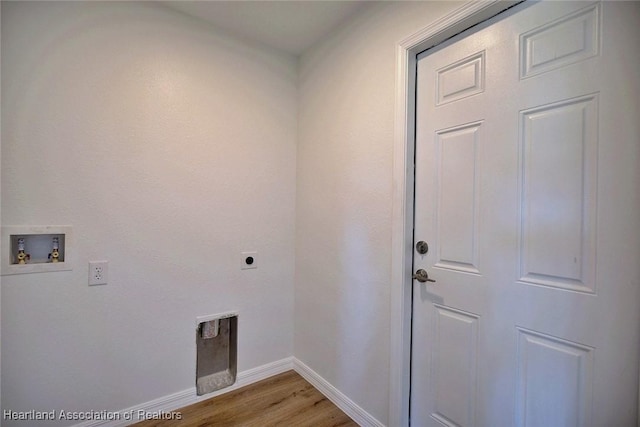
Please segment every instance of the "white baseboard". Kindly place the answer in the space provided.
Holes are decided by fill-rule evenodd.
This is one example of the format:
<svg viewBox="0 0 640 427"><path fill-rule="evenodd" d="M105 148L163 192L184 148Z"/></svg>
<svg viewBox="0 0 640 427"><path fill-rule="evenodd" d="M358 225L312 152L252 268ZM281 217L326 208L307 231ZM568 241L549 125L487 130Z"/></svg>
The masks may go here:
<svg viewBox="0 0 640 427"><path fill-rule="evenodd" d="M359 426L366 427L385 427L385 425L379 421L328 382L304 363L293 357L293 369L297 372L344 412L356 422Z"/></svg>
<svg viewBox="0 0 640 427"><path fill-rule="evenodd" d="M74 425L73 427L123 427L142 420L137 414L165 414L169 414L175 410L228 392L248 385L286 371L293 369L293 358L290 357L238 373L236 381L233 385L218 391L201 396L197 396L195 387L172 394L119 411L96 411L92 412L94 418L104 418L108 416L110 420L93 420Z"/></svg>

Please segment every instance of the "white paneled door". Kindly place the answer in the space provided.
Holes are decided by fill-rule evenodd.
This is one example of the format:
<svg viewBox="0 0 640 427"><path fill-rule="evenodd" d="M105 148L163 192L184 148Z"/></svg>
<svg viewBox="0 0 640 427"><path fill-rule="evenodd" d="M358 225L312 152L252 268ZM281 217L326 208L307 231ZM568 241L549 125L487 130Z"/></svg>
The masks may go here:
<svg viewBox="0 0 640 427"><path fill-rule="evenodd" d="M415 233L414 270L419 271L413 285L412 361L411 370L411 426L554 427L563 426L637 426L640 324L640 2L558 2L524 3L418 56L416 138Z"/></svg>

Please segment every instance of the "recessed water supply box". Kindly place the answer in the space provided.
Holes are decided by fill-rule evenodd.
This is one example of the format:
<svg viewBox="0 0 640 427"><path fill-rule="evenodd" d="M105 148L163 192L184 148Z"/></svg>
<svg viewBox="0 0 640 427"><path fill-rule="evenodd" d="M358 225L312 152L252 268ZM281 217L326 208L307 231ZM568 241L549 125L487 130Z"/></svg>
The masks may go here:
<svg viewBox="0 0 640 427"><path fill-rule="evenodd" d="M6 226L1 228L1 250L2 256L0 266L2 275L6 275L58 271L71 270L72 238L72 226Z"/></svg>
<svg viewBox="0 0 640 427"><path fill-rule="evenodd" d="M196 338L197 350L196 381L197 395L202 395L219 390L234 384L236 380L237 370L237 344L238 314L233 312L200 317L197 318Z"/></svg>

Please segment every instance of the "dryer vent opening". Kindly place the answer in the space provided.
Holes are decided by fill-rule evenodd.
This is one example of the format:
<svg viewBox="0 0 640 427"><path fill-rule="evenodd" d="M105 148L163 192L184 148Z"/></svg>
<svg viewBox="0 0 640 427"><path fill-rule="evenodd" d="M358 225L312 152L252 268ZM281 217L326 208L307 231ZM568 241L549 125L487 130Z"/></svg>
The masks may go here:
<svg viewBox="0 0 640 427"><path fill-rule="evenodd" d="M229 386L235 383L237 371L237 314L223 314L225 315L210 316L198 319L198 326L196 330L197 356L196 381L197 395L203 395Z"/></svg>

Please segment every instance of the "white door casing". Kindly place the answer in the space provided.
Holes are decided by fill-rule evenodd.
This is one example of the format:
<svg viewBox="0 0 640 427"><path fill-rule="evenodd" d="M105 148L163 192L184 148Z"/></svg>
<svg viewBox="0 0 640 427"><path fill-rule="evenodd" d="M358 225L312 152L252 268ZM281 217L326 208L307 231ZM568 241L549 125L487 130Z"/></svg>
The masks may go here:
<svg viewBox="0 0 640 427"><path fill-rule="evenodd" d="M428 254L414 256L414 269L425 268L436 283L414 283L411 370L411 425L516 426L568 426L635 425L637 420L638 380L640 222L640 143L638 70L640 66L638 21L640 10L637 3L545 2L521 5L472 30L423 53L418 59L416 126L415 239L429 242Z"/></svg>

